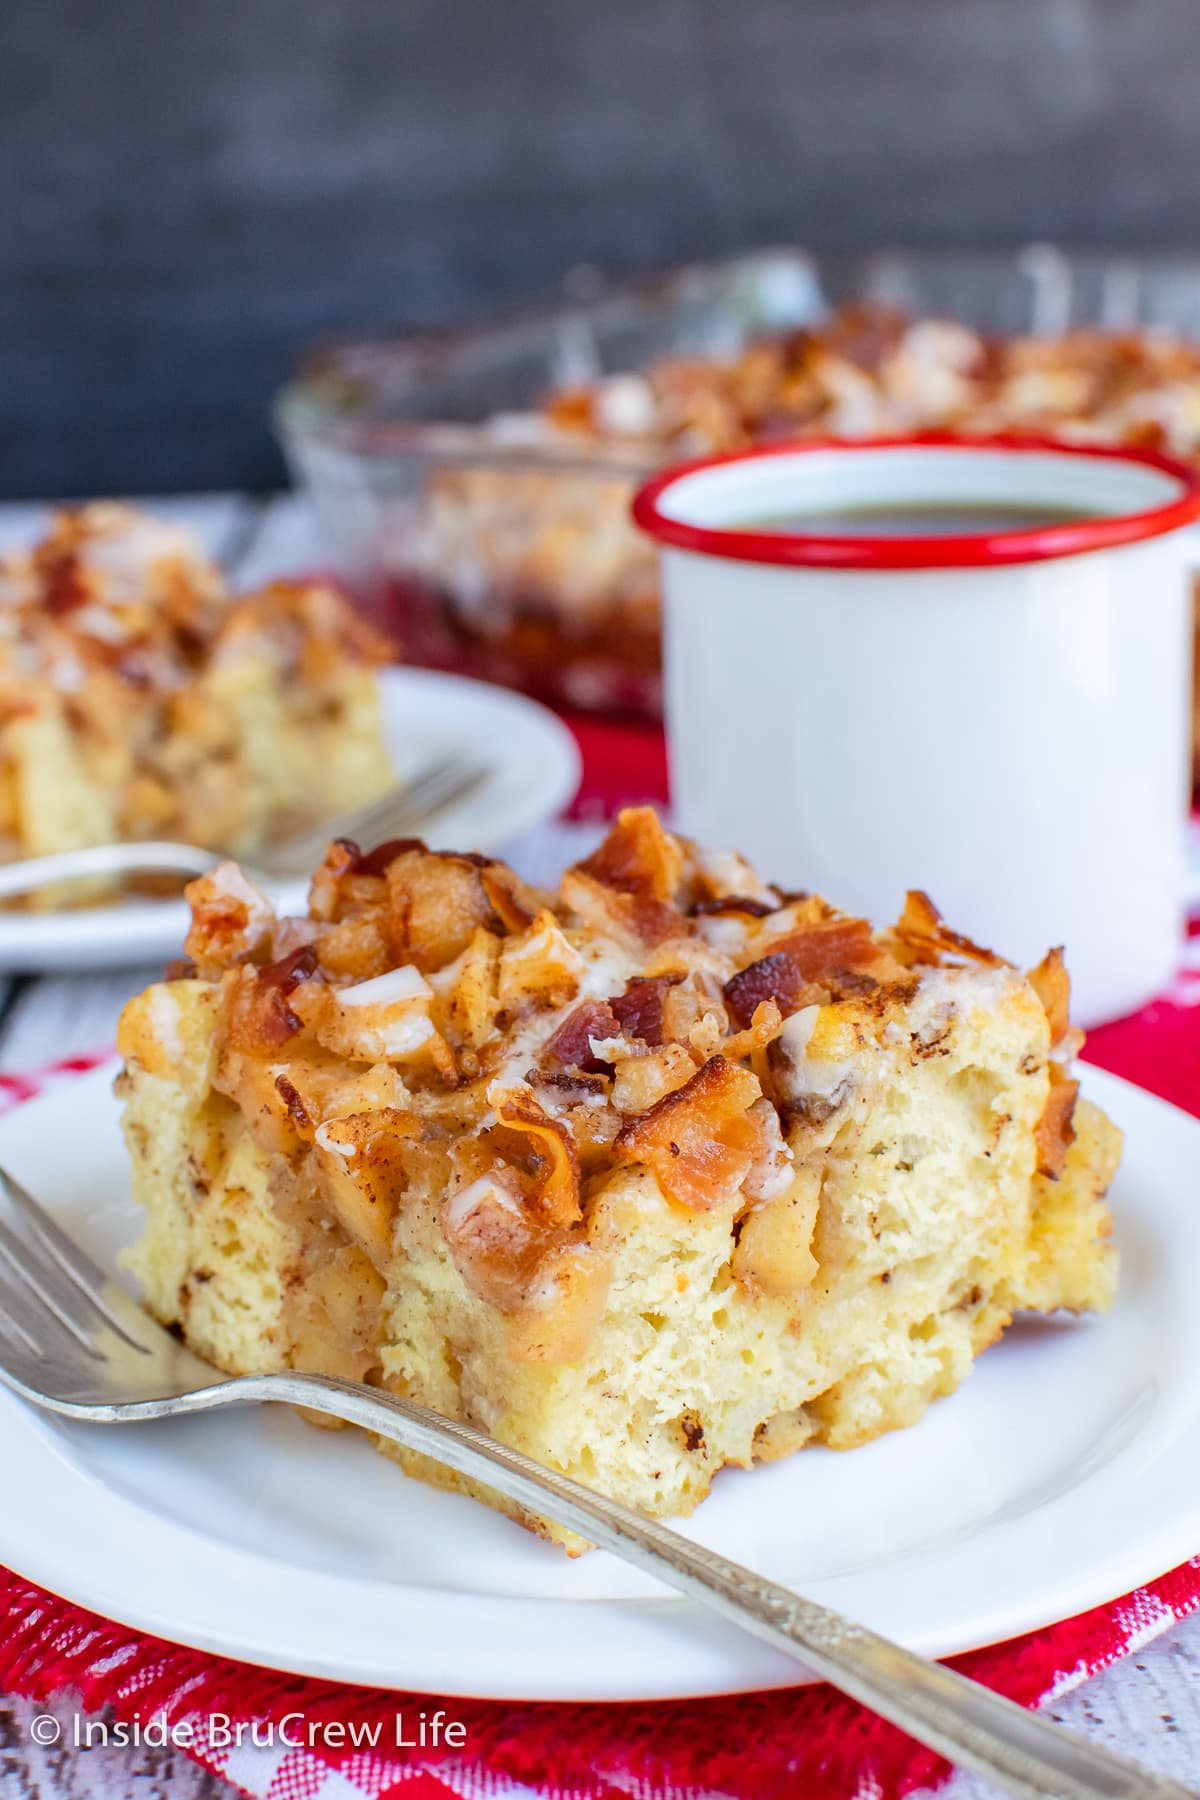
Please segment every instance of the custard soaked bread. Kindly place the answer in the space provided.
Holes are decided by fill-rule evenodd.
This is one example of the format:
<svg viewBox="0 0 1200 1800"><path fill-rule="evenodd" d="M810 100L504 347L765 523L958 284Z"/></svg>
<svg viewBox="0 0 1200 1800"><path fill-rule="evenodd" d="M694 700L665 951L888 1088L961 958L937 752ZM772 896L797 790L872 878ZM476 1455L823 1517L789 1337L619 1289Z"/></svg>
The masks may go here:
<svg viewBox="0 0 1200 1800"><path fill-rule="evenodd" d="M657 1515L691 1512L723 1465L780 1457L813 1440L846 1448L918 1419L930 1400L953 1390L1017 1310L1107 1307L1116 1269L1102 1197L1119 1156L1119 1132L1078 1093L1066 1065L1080 1038L1067 1025L1067 980L1057 951L1028 976L947 930L924 895L911 894L899 924L878 933L814 896L782 895L733 854L711 854L666 833L650 810L630 810L552 897L532 891L501 863L397 842L369 852L334 843L312 884L308 918L280 919L231 864L192 885L191 974L148 988L123 1013L125 1127L147 1231L129 1258L155 1314L230 1372L303 1367L367 1379L471 1423L584 1482ZM415 1472L458 1487L461 1480L383 1444Z"/></svg>

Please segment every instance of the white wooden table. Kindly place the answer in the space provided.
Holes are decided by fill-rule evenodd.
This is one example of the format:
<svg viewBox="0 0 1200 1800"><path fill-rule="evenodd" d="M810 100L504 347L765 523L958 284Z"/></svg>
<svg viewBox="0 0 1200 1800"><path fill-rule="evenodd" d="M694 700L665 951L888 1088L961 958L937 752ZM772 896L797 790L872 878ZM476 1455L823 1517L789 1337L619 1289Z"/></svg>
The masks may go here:
<svg viewBox="0 0 1200 1800"><path fill-rule="evenodd" d="M1197 1616L1059 1702L1053 1713L1076 1731L1134 1755L1182 1781L1200 1787L1200 1620ZM30 1739L29 1722L42 1708L0 1697L0 1800L128 1800L134 1793L148 1800L224 1800L236 1790L205 1774L178 1752L41 1749ZM159 970L150 968L101 975L19 980L0 985L0 1071L26 1070L59 1056L94 1050L112 1042L120 1005ZM311 518L302 504L289 496L264 502L237 495L208 495L150 502L155 509L194 525L237 583L250 584L318 564L319 550ZM576 848L567 829L548 828L513 850L528 877L544 881ZM0 505L0 551L31 540L46 510L36 506ZM972 1778L958 1776L941 1792L946 1800L981 1800L993 1790ZM66 1721L75 1709L68 1696L52 1708Z"/></svg>

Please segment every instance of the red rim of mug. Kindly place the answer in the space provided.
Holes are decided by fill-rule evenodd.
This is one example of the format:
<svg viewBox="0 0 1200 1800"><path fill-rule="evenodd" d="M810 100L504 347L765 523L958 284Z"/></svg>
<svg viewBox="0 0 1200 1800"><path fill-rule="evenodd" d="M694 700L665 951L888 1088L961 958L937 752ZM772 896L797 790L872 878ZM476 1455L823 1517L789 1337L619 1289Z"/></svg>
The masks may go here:
<svg viewBox="0 0 1200 1800"><path fill-rule="evenodd" d="M632 501L632 516L639 527L662 544L709 556L774 565L886 569L986 567L1072 556L1131 544L1169 533L1200 518L1200 469L1157 451L1117 446L1086 445L1037 436L964 437L945 432L890 437L819 439L757 446L675 464L657 473L640 488ZM858 452L914 449L953 452L1004 452L1123 462L1167 474L1180 483L1177 497L1143 511L1107 514L1053 525L970 534L896 538L702 526L671 517L659 504L670 488L696 473L764 458L820 453L852 456Z"/></svg>

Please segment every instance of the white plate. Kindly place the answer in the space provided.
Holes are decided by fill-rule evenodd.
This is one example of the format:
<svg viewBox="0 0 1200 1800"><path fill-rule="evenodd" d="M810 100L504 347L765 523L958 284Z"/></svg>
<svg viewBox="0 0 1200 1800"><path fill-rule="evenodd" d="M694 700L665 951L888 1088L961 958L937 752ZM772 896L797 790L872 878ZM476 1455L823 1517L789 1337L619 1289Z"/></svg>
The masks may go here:
<svg viewBox="0 0 1200 1800"><path fill-rule="evenodd" d="M395 667L380 671L384 727L389 751L399 772L413 774L438 754L452 750L481 751L493 768L484 786L450 808L423 834L434 847L493 851L556 814L575 795L581 762L573 735L552 712L519 694L480 682L419 669ZM178 955L188 926L188 909L182 901L139 901L47 914L0 913L0 971L77 970L132 966ZM283 885L276 891L284 910L303 910L306 882Z"/></svg>
<svg viewBox="0 0 1200 1800"><path fill-rule="evenodd" d="M0 1562L86 1607L167 1638L289 1671L445 1694L591 1700L717 1693L797 1682L798 1668L601 1552L574 1560L471 1501L408 1479L355 1435L317 1432L280 1407L121 1429L58 1423L0 1390L0 1469L11 1471L0 1510ZM1112 1194L1123 1263L1119 1304L1107 1320L1022 1323L985 1356L961 1391L933 1407L921 1424L843 1456L816 1448L753 1472L726 1471L685 1532L929 1654L949 1654L1054 1621L1129 1590L1200 1550L1200 1309L1194 1300L1200 1224L1194 1193L1200 1122L1114 1078L1089 1069L1086 1089L1128 1129L1127 1157ZM78 1239L106 1259L136 1232L108 1069L66 1085L0 1120L0 1159L41 1195Z"/></svg>

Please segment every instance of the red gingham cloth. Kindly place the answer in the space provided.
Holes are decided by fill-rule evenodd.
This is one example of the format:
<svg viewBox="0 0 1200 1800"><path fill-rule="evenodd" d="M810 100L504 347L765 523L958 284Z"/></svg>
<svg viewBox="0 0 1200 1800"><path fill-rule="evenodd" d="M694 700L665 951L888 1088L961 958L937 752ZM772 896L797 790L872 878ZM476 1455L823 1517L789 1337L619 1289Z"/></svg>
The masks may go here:
<svg viewBox="0 0 1200 1800"><path fill-rule="evenodd" d="M606 1705L447 1701L285 1676L174 1645L110 1623L0 1569L0 1689L40 1701L72 1688L90 1711L108 1705L129 1724L160 1718L191 1724L193 1759L260 1800L342 1800L389 1795L415 1800L496 1800L520 1794L543 1800L599 1800L604 1795L649 1800L795 1800L897 1800L919 1787L938 1784L948 1772L943 1761L826 1686L689 1702ZM955 1666L1027 1706L1054 1699L1145 1644L1200 1606L1199 1557L1131 1594L1040 1632L955 1659ZM1091 1033L1086 1057L1200 1114L1200 938L1194 936L1176 986L1139 1014ZM599 817L619 798L663 798L666 765L657 734L586 723L579 731L588 768L576 816ZM396 1748L397 1715L412 1723L440 1705L467 1729L463 1748ZM0 1076L0 1111L103 1060L78 1057L26 1077ZM340 1748L320 1735L329 1720L351 1729ZM227 1741L235 1732L220 1719L243 1724L242 1745ZM312 1748L294 1748L280 1738L313 1737Z"/></svg>

